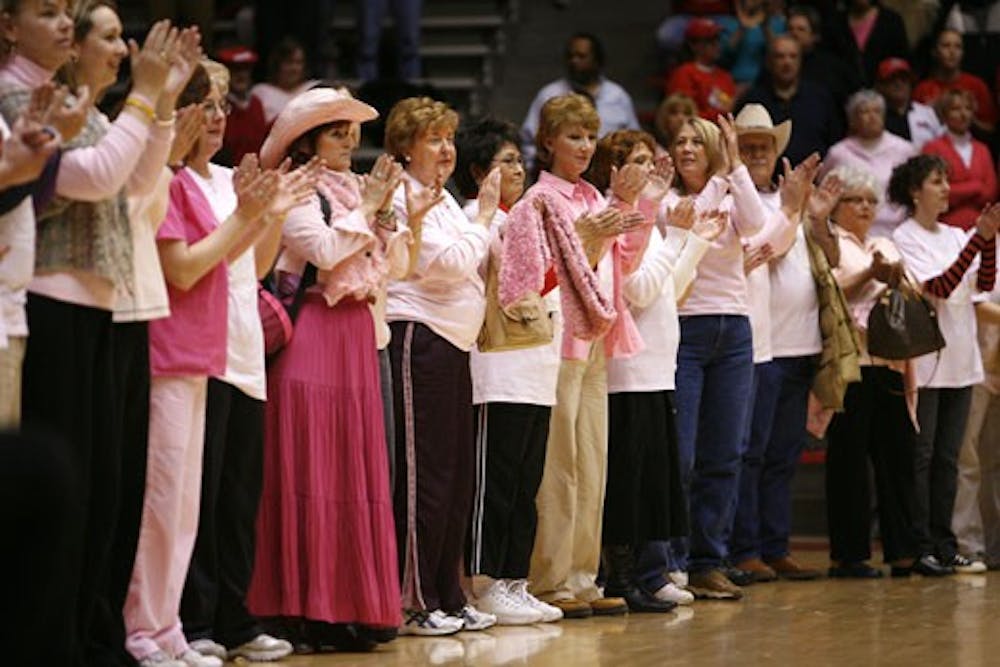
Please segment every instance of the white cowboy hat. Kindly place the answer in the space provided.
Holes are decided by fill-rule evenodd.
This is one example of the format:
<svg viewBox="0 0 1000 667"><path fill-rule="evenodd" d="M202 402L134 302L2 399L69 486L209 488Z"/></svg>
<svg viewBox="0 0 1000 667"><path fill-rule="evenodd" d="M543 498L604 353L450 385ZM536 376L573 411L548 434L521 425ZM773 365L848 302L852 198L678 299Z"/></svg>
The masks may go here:
<svg viewBox="0 0 1000 667"><path fill-rule="evenodd" d="M778 156L782 154L787 146L789 141L792 127L791 120L787 120L775 127L768 111L762 104L751 103L745 105L735 118L735 124L738 135L765 134L774 137Z"/></svg>

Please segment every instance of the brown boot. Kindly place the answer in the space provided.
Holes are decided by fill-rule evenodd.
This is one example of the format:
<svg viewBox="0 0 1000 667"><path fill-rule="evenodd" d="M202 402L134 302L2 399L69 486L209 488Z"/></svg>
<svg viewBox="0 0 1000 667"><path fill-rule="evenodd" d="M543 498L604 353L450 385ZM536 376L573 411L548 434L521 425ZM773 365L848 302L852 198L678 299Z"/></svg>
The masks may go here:
<svg viewBox="0 0 1000 667"><path fill-rule="evenodd" d="M734 567L739 570L753 574L754 581L760 583L773 581L777 579L777 572L758 558L751 558L735 563Z"/></svg>
<svg viewBox="0 0 1000 667"><path fill-rule="evenodd" d="M619 597L603 597L590 602L591 609L594 615L621 615L628 612L628 606L625 600Z"/></svg>
<svg viewBox="0 0 1000 667"><path fill-rule="evenodd" d="M563 613L563 618L569 619L580 618L587 618L593 615L593 611L590 604L574 598L563 598L565 599L552 600L549 604L560 609Z"/></svg>
<svg viewBox="0 0 1000 667"><path fill-rule="evenodd" d="M782 557L774 559L767 559L766 562L775 572L779 578L796 581L801 581L814 580L819 578L823 575L819 570L806 568L797 563L791 556L787 555Z"/></svg>

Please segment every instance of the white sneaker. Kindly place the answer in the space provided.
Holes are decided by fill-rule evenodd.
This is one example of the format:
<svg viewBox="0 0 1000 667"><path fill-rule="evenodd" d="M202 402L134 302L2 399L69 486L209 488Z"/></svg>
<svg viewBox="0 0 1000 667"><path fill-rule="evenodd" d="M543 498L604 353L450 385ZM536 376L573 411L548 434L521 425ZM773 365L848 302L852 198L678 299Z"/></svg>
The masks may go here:
<svg viewBox="0 0 1000 667"><path fill-rule="evenodd" d="M680 588L687 588L689 584L689 577L686 571L677 570L668 572L668 577L670 581Z"/></svg>
<svg viewBox="0 0 1000 667"><path fill-rule="evenodd" d="M481 611L494 615L498 625L526 625L536 623L542 620L541 612L532 608L513 595L508 589L506 580L496 580L483 595L476 600L476 607Z"/></svg>
<svg viewBox="0 0 1000 667"><path fill-rule="evenodd" d="M241 657L251 662L269 662L281 659L293 653L293 647L290 642L265 634L261 634L251 640L229 651L226 657L230 660Z"/></svg>
<svg viewBox="0 0 1000 667"><path fill-rule="evenodd" d="M523 604L537 611L541 614L541 621L546 623L558 621L563 619L563 611L559 608L544 602L531 595L527 588L528 584L527 580L521 579L509 581L508 588L509 594Z"/></svg>
<svg viewBox="0 0 1000 667"><path fill-rule="evenodd" d="M193 640L189 644L190 648L205 656L213 656L225 660L227 655L227 651L222 645L208 638Z"/></svg>
<svg viewBox="0 0 1000 667"><path fill-rule="evenodd" d="M162 651L158 651L138 661L138 667L186 667L186 663L173 659L169 655Z"/></svg>
<svg viewBox="0 0 1000 667"><path fill-rule="evenodd" d="M189 648L177 657L179 663L188 667L222 667L223 660L214 656L206 656L190 648Z"/></svg>
<svg viewBox="0 0 1000 667"><path fill-rule="evenodd" d="M957 553L948 564L953 567L956 573L961 574L981 574L986 573L988 568L984 562L975 558L969 558Z"/></svg>
<svg viewBox="0 0 1000 667"><path fill-rule="evenodd" d="M463 623L463 629L471 631L480 631L496 625L497 621L497 617L492 614L483 612L478 610L470 604L466 604L462 609L449 615L451 617L458 620Z"/></svg>
<svg viewBox="0 0 1000 667"><path fill-rule="evenodd" d="M430 636L438 636L454 634L463 629L464 624L462 620L445 614L440 609L430 612L423 610L404 611L405 619L399 630L399 635Z"/></svg>
<svg viewBox="0 0 1000 667"><path fill-rule="evenodd" d="M679 605L690 605L694 600L694 595L688 591L681 588L671 582L669 582L654 593L654 597L659 600L673 602Z"/></svg>

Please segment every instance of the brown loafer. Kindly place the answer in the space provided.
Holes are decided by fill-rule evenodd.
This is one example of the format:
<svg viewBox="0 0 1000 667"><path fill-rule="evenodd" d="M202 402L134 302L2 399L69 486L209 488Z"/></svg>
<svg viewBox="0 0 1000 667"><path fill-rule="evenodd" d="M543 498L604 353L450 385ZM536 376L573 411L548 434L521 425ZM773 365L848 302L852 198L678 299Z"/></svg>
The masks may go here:
<svg viewBox="0 0 1000 667"><path fill-rule="evenodd" d="M628 612L628 606L625 600L620 597L604 597L595 600L590 603L590 607L594 615L621 615Z"/></svg>
<svg viewBox="0 0 1000 667"><path fill-rule="evenodd" d="M778 576L775 570L758 558L750 558L734 564L735 569L750 573L754 576L754 581L759 583L775 581Z"/></svg>
<svg viewBox="0 0 1000 667"><path fill-rule="evenodd" d="M789 580L798 581L814 580L820 578L823 574L818 570L804 567L799 564L790 556L787 555L783 557L775 559L768 559L765 561L776 573L780 578Z"/></svg>
<svg viewBox="0 0 1000 667"><path fill-rule="evenodd" d="M563 618L567 619L582 618L586 618L592 616L594 612L590 604L574 598L566 598L551 601L547 603L558 608L563 612Z"/></svg>

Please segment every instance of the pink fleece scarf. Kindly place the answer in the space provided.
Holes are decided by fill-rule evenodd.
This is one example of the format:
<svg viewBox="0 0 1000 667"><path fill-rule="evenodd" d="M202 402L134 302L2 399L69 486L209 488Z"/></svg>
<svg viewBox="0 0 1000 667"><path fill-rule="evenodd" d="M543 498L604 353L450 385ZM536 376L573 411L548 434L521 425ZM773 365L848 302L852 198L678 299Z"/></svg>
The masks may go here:
<svg viewBox="0 0 1000 667"><path fill-rule="evenodd" d="M508 307L531 292L539 293L543 287L545 273L550 264L555 264L560 290L560 299L565 328L562 350L563 357L569 359L587 359L591 342L604 335L605 355L614 358L629 356L642 350L643 342L622 294L624 254L621 242L617 239L613 242L614 289L610 298L601 291L599 279L587 260L585 252L575 230L572 214L558 196L543 190L530 193L511 209L505 228L499 283L499 298L502 306ZM533 203L535 199L543 200L549 213L546 224Z"/></svg>

